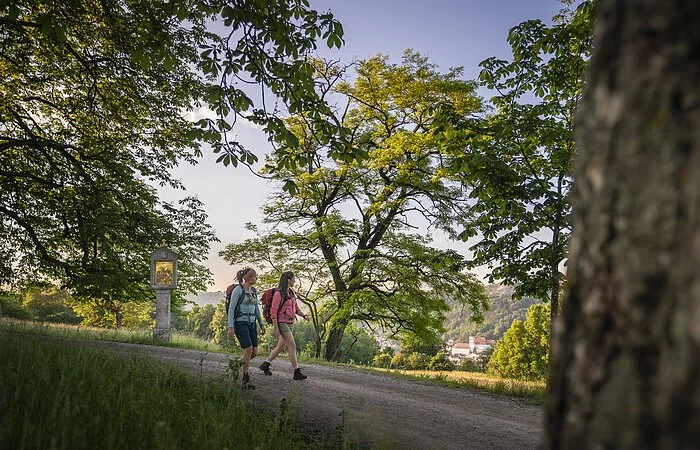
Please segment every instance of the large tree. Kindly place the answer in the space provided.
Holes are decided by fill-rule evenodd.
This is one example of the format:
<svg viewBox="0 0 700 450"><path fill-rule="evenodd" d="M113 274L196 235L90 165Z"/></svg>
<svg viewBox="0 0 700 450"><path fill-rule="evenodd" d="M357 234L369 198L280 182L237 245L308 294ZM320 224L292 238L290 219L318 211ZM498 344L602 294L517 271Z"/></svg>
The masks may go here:
<svg viewBox="0 0 700 450"><path fill-rule="evenodd" d="M598 3L594 51L577 120L578 153L574 169L573 222L569 269L569 291L565 301L562 327L555 327L546 427L546 447L553 449L692 449L700 443L700 292L697 288L700 274L700 194L698 174L700 170L700 37L700 2L685 0L671 2L602 0Z"/></svg>
<svg viewBox="0 0 700 450"><path fill-rule="evenodd" d="M314 126L303 113L294 116L287 122L299 141L299 147L282 149L306 164L291 168L275 154L267 165L276 169L274 177L280 184L293 185L292 199L282 191L265 207L266 221L281 226L290 238L305 243L317 255L322 257L324 282L319 292L333 299L332 315L326 326L325 359L338 360L345 329L354 319L381 325L398 333L405 332L430 341L441 330L448 297L471 306L476 319L480 317L487 302L482 284L465 271L464 258L455 252L431 248L429 237L409 233L421 222L457 236L453 225L463 217L468 198L462 186L440 169L444 155L437 146L432 131L436 104L448 103L461 114L468 114L481 107L472 83L461 80L459 68L442 74L421 55L407 51L401 64L391 64L385 56L378 56L359 63L354 82L345 81L347 68L335 63L317 63L317 86L322 98L331 97L338 101L337 106L328 112L328 122L337 124L336 129ZM354 154L361 153L366 157L361 161L337 157L328 146L335 140L343 142Z"/></svg>
<svg viewBox="0 0 700 450"><path fill-rule="evenodd" d="M584 71L591 50L592 2L584 1L574 11L564 10L549 27L540 20L528 20L510 30L508 39L512 52L511 59L489 58L481 63L480 83L494 93L487 115L478 118L456 116L459 131L447 126L443 143L457 152L453 168L461 174L475 200L470 211L471 219L462 236L465 240L474 238L472 266L487 265L491 270L489 277L515 287L514 295L518 298L529 296L550 302L552 318L558 314L559 294L563 284L562 264L565 259L570 229L570 201L569 194L572 177L571 163L576 149L573 133L574 113L581 96Z"/></svg>
<svg viewBox="0 0 700 450"><path fill-rule="evenodd" d="M26 276L45 275L92 294L99 283L113 300L123 302L126 286L135 276L148 277L141 258L165 239L179 251L204 254L211 236L207 229L183 228L178 218L185 214L201 219L201 208L190 201L182 208L161 204L146 183L183 187L169 173L180 161L195 162L205 145L220 153L222 163L253 162L255 157L230 137L237 116L262 124L276 142L286 142L289 135L280 119L265 111L265 94L281 96L291 113L303 107L323 113L324 106L313 89L312 68L304 59L321 37L334 47L341 44L342 28L330 14L317 14L305 0L256 1L252 0L37 0L4 1L0 1L0 284L5 285ZM236 85L239 81L265 87L255 101ZM190 112L197 107L212 110L216 118L202 118ZM183 264L185 272L202 266Z"/></svg>

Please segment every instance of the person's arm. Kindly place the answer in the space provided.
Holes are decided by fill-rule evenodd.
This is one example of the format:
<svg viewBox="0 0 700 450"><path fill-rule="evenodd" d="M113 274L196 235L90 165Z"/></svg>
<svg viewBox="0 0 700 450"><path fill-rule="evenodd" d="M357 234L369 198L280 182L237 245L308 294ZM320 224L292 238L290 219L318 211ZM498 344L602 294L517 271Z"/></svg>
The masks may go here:
<svg viewBox="0 0 700 450"><path fill-rule="evenodd" d="M292 299L294 300L295 314L303 318L308 321L309 319L308 315L302 312L295 297Z"/></svg>

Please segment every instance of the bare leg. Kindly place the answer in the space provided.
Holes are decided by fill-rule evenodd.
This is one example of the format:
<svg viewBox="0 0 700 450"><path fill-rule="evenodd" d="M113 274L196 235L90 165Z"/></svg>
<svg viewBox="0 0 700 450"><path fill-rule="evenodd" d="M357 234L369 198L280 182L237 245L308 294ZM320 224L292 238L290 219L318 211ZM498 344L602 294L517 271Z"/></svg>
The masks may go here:
<svg viewBox="0 0 700 450"><path fill-rule="evenodd" d="M284 335L280 334L277 345L276 346L271 352L267 359L267 361L273 361L285 347L286 343L285 342Z"/></svg>
<svg viewBox="0 0 700 450"><path fill-rule="evenodd" d="M243 349L243 354L241 360L242 370L243 374L248 373L249 368L249 364L253 350L252 346L247 348Z"/></svg>
<svg viewBox="0 0 700 450"><path fill-rule="evenodd" d="M288 351L288 356L294 370L297 368L297 364L296 345L295 340L292 333L289 333L285 335L286 346Z"/></svg>

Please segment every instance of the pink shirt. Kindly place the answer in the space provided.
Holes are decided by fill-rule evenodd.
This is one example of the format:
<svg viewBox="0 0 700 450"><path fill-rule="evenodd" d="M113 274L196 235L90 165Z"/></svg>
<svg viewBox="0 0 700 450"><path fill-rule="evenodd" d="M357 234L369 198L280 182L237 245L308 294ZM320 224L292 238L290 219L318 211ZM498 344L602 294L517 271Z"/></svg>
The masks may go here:
<svg viewBox="0 0 700 450"><path fill-rule="evenodd" d="M279 291L275 291L270 309L270 316L272 320L281 323L293 324L295 321L295 315L301 311L297 303L295 296L291 295L283 304L280 310L280 303L282 299L281 292Z"/></svg>

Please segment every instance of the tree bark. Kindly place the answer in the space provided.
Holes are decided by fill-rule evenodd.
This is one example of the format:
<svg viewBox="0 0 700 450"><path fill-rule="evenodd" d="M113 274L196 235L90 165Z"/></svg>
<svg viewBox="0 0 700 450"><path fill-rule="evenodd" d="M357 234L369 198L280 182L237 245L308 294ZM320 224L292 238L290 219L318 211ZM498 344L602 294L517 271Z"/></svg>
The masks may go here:
<svg viewBox="0 0 700 450"><path fill-rule="evenodd" d="M560 253L559 248L560 230L558 226L553 229L552 246L551 266L552 274L550 300L550 324L554 323L555 320L559 313L559 306L560 280L559 263L561 258L559 257Z"/></svg>
<svg viewBox="0 0 700 450"><path fill-rule="evenodd" d="M328 337L326 341L324 357L326 361L339 361L340 355L340 345L341 345L345 330L349 322L348 320L339 320L333 323L332 327L329 331Z"/></svg>
<svg viewBox="0 0 700 450"><path fill-rule="evenodd" d="M597 6L596 40L583 100L576 117L578 153L574 173L574 216L568 277L570 285L560 322L555 322L547 413L545 447L552 449L696 449L700 439L700 2L693 0L661 2L654 0L601 0Z"/></svg>
<svg viewBox="0 0 700 450"><path fill-rule="evenodd" d="M120 306L115 310L116 328L117 330L121 330L123 321L123 313Z"/></svg>

